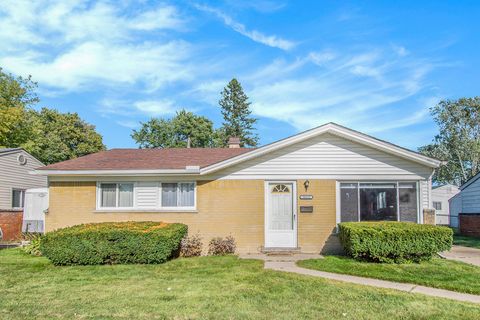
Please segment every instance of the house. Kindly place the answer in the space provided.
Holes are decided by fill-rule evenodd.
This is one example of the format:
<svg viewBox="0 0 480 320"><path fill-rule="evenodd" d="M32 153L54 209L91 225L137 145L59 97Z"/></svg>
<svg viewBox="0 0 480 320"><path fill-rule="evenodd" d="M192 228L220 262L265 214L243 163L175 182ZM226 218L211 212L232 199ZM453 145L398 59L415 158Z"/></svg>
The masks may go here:
<svg viewBox="0 0 480 320"><path fill-rule="evenodd" d="M447 185L436 186L432 188L432 197L433 209L435 209L436 225L450 225L450 213L449 200L454 196L460 191L458 187L450 184L445 184Z"/></svg>
<svg viewBox="0 0 480 320"><path fill-rule="evenodd" d="M473 177L471 178L462 185L458 194L450 200L450 212L452 217L458 217L458 221L456 224L452 224L453 227L459 227L460 233L466 235L470 235L480 237L480 173L478 173Z"/></svg>
<svg viewBox="0 0 480 320"><path fill-rule="evenodd" d="M180 222L188 225L190 233L199 233L206 243L213 237L231 235L236 239L238 251L243 253L277 249L296 249L305 252L320 252L338 248L337 223L344 221L396 220L424 223L423 209L431 209L431 178L440 161L333 123L329 123L256 149L239 148L238 142L232 139L228 148L204 149L193 148L173 149L114 149L39 168L36 173L48 176L50 193L49 213L46 217L46 231L83 223L114 221L153 221Z"/></svg>
<svg viewBox="0 0 480 320"><path fill-rule="evenodd" d="M36 175L32 175L31 172L40 167L44 166L40 161L21 148L4 148L0 150L0 227L3 240L11 240L16 237L21 232L23 211L26 190L30 188L47 188L47 177Z"/></svg>

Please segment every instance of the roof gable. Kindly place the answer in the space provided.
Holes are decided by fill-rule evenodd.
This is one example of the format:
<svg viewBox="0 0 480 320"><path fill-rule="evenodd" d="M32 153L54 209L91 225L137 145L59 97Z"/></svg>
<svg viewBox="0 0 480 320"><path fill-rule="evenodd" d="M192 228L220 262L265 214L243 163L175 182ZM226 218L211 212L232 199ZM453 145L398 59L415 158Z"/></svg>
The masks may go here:
<svg viewBox="0 0 480 320"><path fill-rule="evenodd" d="M474 183L479 179L480 179L480 172L474 176L472 177L468 180L462 185L460 186L460 190L464 190L465 189Z"/></svg>
<svg viewBox="0 0 480 320"><path fill-rule="evenodd" d="M238 156L212 165L202 169L202 174L212 173L222 169L266 154L306 140L321 135L328 133L368 146L423 165L432 168L437 168L442 162L442 161L425 156L421 154L390 143L367 135L359 132L339 125L334 123L329 123L318 127L278 141L254 150L250 153Z"/></svg>
<svg viewBox="0 0 480 320"><path fill-rule="evenodd" d="M146 174L158 174L162 173L171 174L191 173L204 175L213 173L223 169L276 151L284 148L327 133L336 136L340 137L422 165L429 168L436 168L443 162L439 160L427 157L418 153L333 123L329 123L318 127L255 149L237 148L186 148L164 149L113 149L54 164L42 168L37 171L46 174L86 174L87 170L91 174L133 174L137 173Z"/></svg>

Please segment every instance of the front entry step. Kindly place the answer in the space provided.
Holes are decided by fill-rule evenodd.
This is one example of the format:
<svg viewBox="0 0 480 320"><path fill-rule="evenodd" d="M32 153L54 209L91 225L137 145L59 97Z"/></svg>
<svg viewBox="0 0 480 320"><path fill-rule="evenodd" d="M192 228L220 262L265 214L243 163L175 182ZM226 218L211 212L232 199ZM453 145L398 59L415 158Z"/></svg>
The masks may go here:
<svg viewBox="0 0 480 320"><path fill-rule="evenodd" d="M292 248L270 247L263 247L262 249L262 253L266 254L268 256L286 256L301 253L301 249L300 247Z"/></svg>

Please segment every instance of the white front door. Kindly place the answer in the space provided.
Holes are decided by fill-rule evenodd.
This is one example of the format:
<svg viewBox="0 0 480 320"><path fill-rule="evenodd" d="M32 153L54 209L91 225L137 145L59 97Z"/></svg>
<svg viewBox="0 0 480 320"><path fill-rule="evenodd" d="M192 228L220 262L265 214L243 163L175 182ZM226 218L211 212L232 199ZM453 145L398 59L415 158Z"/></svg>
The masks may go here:
<svg viewBox="0 0 480 320"><path fill-rule="evenodd" d="M297 243L296 229L297 227L295 202L296 196L295 198L296 191L294 182L267 182L265 190L266 208L265 231L265 248L297 248Z"/></svg>

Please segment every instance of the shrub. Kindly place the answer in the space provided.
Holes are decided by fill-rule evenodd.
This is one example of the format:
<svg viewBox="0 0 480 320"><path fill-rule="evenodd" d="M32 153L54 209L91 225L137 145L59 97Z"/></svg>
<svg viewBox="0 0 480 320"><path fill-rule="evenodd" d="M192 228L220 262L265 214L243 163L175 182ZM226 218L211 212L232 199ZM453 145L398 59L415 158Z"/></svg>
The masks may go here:
<svg viewBox="0 0 480 320"><path fill-rule="evenodd" d="M25 235L24 233L23 238L25 239L29 239L29 244L23 247L24 252L34 256L42 256L42 254L40 250L40 245L42 237L42 235L38 233L34 233L36 234L31 234Z"/></svg>
<svg viewBox="0 0 480 320"><path fill-rule="evenodd" d="M450 249L453 241L453 233L450 228L430 225L426 225L404 222L349 222L339 224L340 240L347 254L356 259L377 262L395 263L416 262L424 260L429 260L436 253Z"/></svg>
<svg viewBox="0 0 480 320"><path fill-rule="evenodd" d="M41 240L40 249L43 255L47 257L56 265L78 265L115 264L126 264L137 263L144 264L163 263L178 253L180 242L187 232L187 226L182 224L170 224L155 222L123 222L121 223L99 223L79 225L62 229L47 233Z"/></svg>
<svg viewBox="0 0 480 320"><path fill-rule="evenodd" d="M180 256L185 257L189 257L200 256L202 253L203 244L201 238L199 234L198 234L190 236L186 236L182 239L180 247Z"/></svg>
<svg viewBox="0 0 480 320"><path fill-rule="evenodd" d="M222 255L231 254L235 253L236 246L235 239L231 236L227 236L225 239L221 237L217 237L212 239L209 243L209 249L208 251L209 255Z"/></svg>

